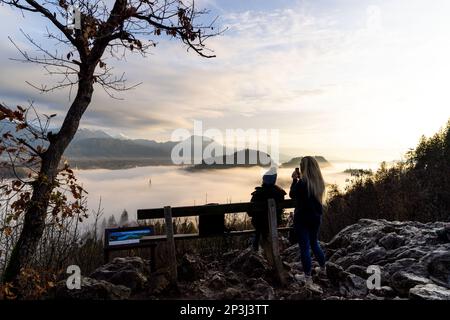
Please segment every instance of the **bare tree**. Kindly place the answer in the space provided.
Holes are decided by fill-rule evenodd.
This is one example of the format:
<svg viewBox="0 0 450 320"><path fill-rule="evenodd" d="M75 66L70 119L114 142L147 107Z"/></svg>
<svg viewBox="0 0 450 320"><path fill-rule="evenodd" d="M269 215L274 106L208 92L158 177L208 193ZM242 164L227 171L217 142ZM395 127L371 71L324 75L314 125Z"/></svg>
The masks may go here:
<svg viewBox="0 0 450 320"><path fill-rule="evenodd" d="M204 46L207 39L221 33L213 28L214 20L207 24L198 23L198 17L209 12L202 10L196 10L193 0L185 3L178 0L122 0L108 1L96 0L92 1L84 0L74 1L60 0L56 1L12 0L0 0L0 3L6 4L18 9L23 13L35 13L43 17L54 26L46 31L49 38L67 46L67 53L52 52L24 33L24 34L40 55L34 56L16 46L22 55L22 61L41 64L50 74L61 77L58 84L49 87L32 85L43 92L49 92L57 89L69 87L76 90L76 94L66 114L60 130L56 133L48 132L48 147L42 150L36 150L40 160L39 172L32 188L32 193L24 214L24 223L19 239L14 248L3 278L6 282L13 281L32 256L43 233L47 210L62 156L78 129L81 118L91 102L95 84L99 85L111 95L115 91L128 89L123 76L113 76L111 68L104 61L107 56L122 58L128 50L144 54L158 43L154 40L161 35L178 39L191 50L203 57L210 58L215 56ZM76 3L81 13L81 29L72 31L66 25L68 8Z"/></svg>

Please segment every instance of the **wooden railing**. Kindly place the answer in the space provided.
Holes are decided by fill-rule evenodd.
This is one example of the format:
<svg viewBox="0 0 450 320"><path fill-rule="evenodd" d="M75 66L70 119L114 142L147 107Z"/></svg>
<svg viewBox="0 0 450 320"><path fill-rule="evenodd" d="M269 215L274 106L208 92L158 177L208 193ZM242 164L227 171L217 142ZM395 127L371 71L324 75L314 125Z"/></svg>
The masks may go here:
<svg viewBox="0 0 450 320"><path fill-rule="evenodd" d="M238 213L248 212L252 210L264 210L268 204L247 202L242 203L216 204L212 204L197 206L193 206L171 207L172 216L173 218L205 215L210 215ZM164 208L156 208L152 209L137 209L137 220L164 218ZM295 205L294 200L288 199L278 203L278 206L282 208L293 208Z"/></svg>
<svg viewBox="0 0 450 320"><path fill-rule="evenodd" d="M167 240L168 248L168 257L170 260L171 273L173 282L177 282L177 269L175 245L175 240L180 236L184 238L183 235L175 235L173 228L172 218L183 217L213 215L232 214L253 211L266 211L268 215L269 227L268 249L266 250L266 254L269 261L273 266L281 284L285 284L285 274L279 253L277 220L276 211L276 204L273 199L269 199L267 203L254 203L250 202L240 203L218 204L211 204L199 206L195 206L173 207L167 206L163 208L145 209L138 209L137 214L137 220L156 219L165 219L165 225L166 235L145 237L142 239L143 243L154 243L163 239ZM288 199L278 203L279 208L291 208L295 207L295 201ZM191 238L197 235L190 235L186 238Z"/></svg>

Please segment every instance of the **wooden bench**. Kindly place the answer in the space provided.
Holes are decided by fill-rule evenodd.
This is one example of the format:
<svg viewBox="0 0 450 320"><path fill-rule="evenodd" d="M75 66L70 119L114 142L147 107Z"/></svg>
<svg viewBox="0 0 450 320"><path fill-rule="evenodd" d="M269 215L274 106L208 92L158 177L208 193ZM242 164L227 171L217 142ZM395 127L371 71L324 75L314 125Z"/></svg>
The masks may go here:
<svg viewBox="0 0 450 320"><path fill-rule="evenodd" d="M197 206L173 207L167 206L163 208L147 209L139 209L137 212L137 220L165 219L165 235L153 235L145 236L140 239L140 244L145 247L146 245L153 246L161 241L166 241L168 245L168 254L173 282L176 282L177 276L177 269L175 245L175 240L188 239L193 239L206 237L251 234L255 230L249 230L225 232L223 226L214 225L215 232L208 232L208 221L202 222L203 217L219 216L220 219L211 220L215 223L220 220L224 224L222 217L226 214L235 214L248 212L252 210L259 211L267 210L269 222L269 231L270 259L279 277L280 282L284 283L283 268L279 255L278 236L278 231L287 231L291 228L278 228L277 224L276 209L276 205L274 199L269 199L267 204L247 202L243 203L217 204ZM199 216L199 234L174 234L172 219L180 217L193 217ZM278 203L282 209L295 207L294 200L289 199Z"/></svg>

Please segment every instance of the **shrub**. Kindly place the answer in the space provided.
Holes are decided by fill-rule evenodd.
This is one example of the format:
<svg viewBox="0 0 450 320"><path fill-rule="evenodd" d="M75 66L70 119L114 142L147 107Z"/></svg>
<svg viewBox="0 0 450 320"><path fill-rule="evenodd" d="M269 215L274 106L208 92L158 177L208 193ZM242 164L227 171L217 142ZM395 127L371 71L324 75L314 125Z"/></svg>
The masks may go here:
<svg viewBox="0 0 450 320"><path fill-rule="evenodd" d="M392 166L382 163L379 169L372 175L357 175L345 192L340 192L335 184L329 188L329 194L321 232L322 239L328 241L340 230L349 225L355 223L362 218L397 220L414 220L422 222L439 221L450 221L450 119L446 126L430 138L422 137L416 148L407 152L403 161L398 162Z"/></svg>

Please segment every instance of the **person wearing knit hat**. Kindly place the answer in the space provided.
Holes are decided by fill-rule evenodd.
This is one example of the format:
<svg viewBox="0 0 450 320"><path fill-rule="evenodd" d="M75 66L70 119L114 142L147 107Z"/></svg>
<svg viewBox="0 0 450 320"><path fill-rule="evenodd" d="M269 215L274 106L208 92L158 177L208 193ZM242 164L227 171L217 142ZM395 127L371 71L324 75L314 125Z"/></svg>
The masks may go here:
<svg viewBox="0 0 450 320"><path fill-rule="evenodd" d="M281 223L283 210L279 209L278 203L284 200L286 193L282 188L276 185L277 175L276 168L272 167L262 176L262 185L255 188L255 191L251 195L251 202L259 202L264 204L260 210L251 209L247 214L252 218L251 221L255 229L255 235L252 246L255 251L259 250L260 239L265 243L267 243L268 235L268 226L267 201L271 198L275 200L277 207L277 221L279 225Z"/></svg>
<svg viewBox="0 0 450 320"><path fill-rule="evenodd" d="M263 180L263 184L271 185L275 185L277 177L277 174L275 170L271 168L271 169L264 174L263 177L262 182Z"/></svg>

